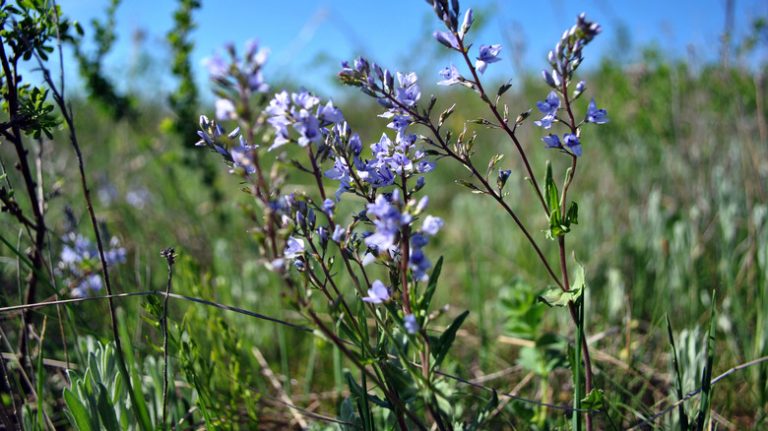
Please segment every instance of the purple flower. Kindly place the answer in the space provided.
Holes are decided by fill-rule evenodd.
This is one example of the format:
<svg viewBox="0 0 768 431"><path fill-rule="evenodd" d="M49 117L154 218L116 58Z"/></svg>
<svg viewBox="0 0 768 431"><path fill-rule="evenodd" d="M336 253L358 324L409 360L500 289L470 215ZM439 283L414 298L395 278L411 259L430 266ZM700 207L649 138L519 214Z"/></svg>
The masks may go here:
<svg viewBox="0 0 768 431"><path fill-rule="evenodd" d="M473 12L470 7L465 13L460 31L459 32L459 37L463 39L464 36L471 27L474 21L473 16Z"/></svg>
<svg viewBox="0 0 768 431"><path fill-rule="evenodd" d="M334 229L334 231L331 236L331 238L334 242L339 243L342 241L345 233L345 229L340 225L336 225Z"/></svg>
<svg viewBox="0 0 768 431"><path fill-rule="evenodd" d="M497 185L499 189L503 189L511 174L511 170L499 170L497 180Z"/></svg>
<svg viewBox="0 0 768 431"><path fill-rule="evenodd" d="M386 127L396 130L400 134L404 133L408 126L411 124L412 120L410 116L400 115L394 115L392 121Z"/></svg>
<svg viewBox="0 0 768 431"><path fill-rule="evenodd" d="M427 281L429 277L427 272L431 266L431 262L429 261L421 248L414 248L411 252L409 262L409 266L413 272L413 278L417 281Z"/></svg>
<svg viewBox="0 0 768 431"><path fill-rule="evenodd" d="M453 33L442 31L435 31L433 34L436 40L445 46L452 49L459 50L459 45L458 41L456 37Z"/></svg>
<svg viewBox="0 0 768 431"><path fill-rule="evenodd" d="M284 252L284 257L287 259L294 259L299 257L303 255L305 249L304 243L302 239L291 236L288 238Z"/></svg>
<svg viewBox="0 0 768 431"><path fill-rule="evenodd" d="M248 86L251 91L259 92L263 93L269 91L269 85L265 81L261 72L262 71L257 71L248 75Z"/></svg>
<svg viewBox="0 0 768 431"><path fill-rule="evenodd" d="M234 105L231 100L225 99L218 99L215 103L216 114L216 118L223 121L227 120L231 120L236 118L236 110Z"/></svg>
<svg viewBox="0 0 768 431"><path fill-rule="evenodd" d="M439 72L440 76L444 79L436 83L439 85L448 86L461 83L462 78L457 68L452 64L447 66Z"/></svg>
<svg viewBox="0 0 768 431"><path fill-rule="evenodd" d="M600 124L604 124L608 122L607 113L606 109L598 109L593 98L589 103L586 117L586 121L591 123Z"/></svg>
<svg viewBox="0 0 768 431"><path fill-rule="evenodd" d="M428 196L423 196L419 201L415 209L415 214L421 213L421 212L425 210L429 203L429 199Z"/></svg>
<svg viewBox="0 0 768 431"><path fill-rule="evenodd" d="M330 214L333 210L335 207L335 202L331 199L325 199L323 202L322 207L323 211Z"/></svg>
<svg viewBox="0 0 768 431"><path fill-rule="evenodd" d="M387 251L394 246L396 239L401 227L407 224L411 221L411 217L406 214L401 214L397 207L391 204L384 195L379 195L373 204L367 204L368 216L377 218L374 223L376 229L374 233L365 238L365 243L370 247L374 247L381 253ZM394 192L392 199L396 201L399 195Z"/></svg>
<svg viewBox="0 0 768 431"><path fill-rule="evenodd" d="M550 87L554 88L558 88L562 82L560 76L559 72L555 70L550 71L544 70L542 72L542 76L545 81Z"/></svg>
<svg viewBox="0 0 768 431"><path fill-rule="evenodd" d="M344 118L342 113L340 109L336 108L330 100L325 106L320 106L318 109L318 118L324 121L337 124L343 122Z"/></svg>
<svg viewBox="0 0 768 431"><path fill-rule="evenodd" d="M102 289L102 281L100 275L97 273L93 274L87 275L77 282L77 283L73 288L71 292L71 296L78 298L87 296L89 292L96 292Z"/></svg>
<svg viewBox="0 0 768 431"><path fill-rule="evenodd" d="M288 112L290 104L290 98L289 94L285 90L275 94L269 105L264 111L271 116L284 116Z"/></svg>
<svg viewBox="0 0 768 431"><path fill-rule="evenodd" d="M438 217L433 216L429 215L425 217L421 230L428 235L433 236L437 234L439 230L443 227L444 223L443 220Z"/></svg>
<svg viewBox="0 0 768 431"><path fill-rule="evenodd" d="M409 314L404 316L404 326L406 330L410 334L414 334L418 332L420 328L415 316L413 314Z"/></svg>
<svg viewBox="0 0 768 431"><path fill-rule="evenodd" d="M482 74L485 70L488 64L497 62L501 60L498 56L502 48L501 44L495 44L491 45L481 45L479 51L479 55L475 64L476 69Z"/></svg>
<svg viewBox="0 0 768 431"><path fill-rule="evenodd" d="M579 139L576 135L568 133L570 134L565 134L563 140L565 145L574 155L578 157L582 155L582 148Z"/></svg>
<svg viewBox="0 0 768 431"><path fill-rule="evenodd" d="M310 93L306 91L300 91L302 92L292 94L293 103L302 109L308 110L314 107L319 103L319 99Z"/></svg>
<svg viewBox="0 0 768 431"><path fill-rule="evenodd" d="M424 247L428 244L428 240L427 237L420 233L415 233L415 234L411 236L411 244L414 249L420 249Z"/></svg>
<svg viewBox="0 0 768 431"><path fill-rule="evenodd" d="M538 109L540 110L542 114L547 115L555 116L560 106L560 101L558 96L555 91L551 91L548 95L544 101L538 101L537 104Z"/></svg>
<svg viewBox="0 0 768 431"><path fill-rule="evenodd" d="M416 170L419 173L426 173L430 172L435 169L433 168L435 167L434 163L429 161L424 160L417 163Z"/></svg>
<svg viewBox="0 0 768 431"><path fill-rule="evenodd" d="M417 84L417 75L413 72L405 74L398 72L397 75L399 86L396 93L396 99L401 103L409 107L415 105L420 98L421 94L419 87Z"/></svg>
<svg viewBox="0 0 768 431"><path fill-rule="evenodd" d="M252 159L252 151L255 149L251 146L245 145L239 145L232 148L230 152L232 159L234 167L242 168L247 174L253 174L255 171L255 166Z"/></svg>
<svg viewBox="0 0 768 431"><path fill-rule="evenodd" d="M214 55L214 56L203 59L203 64L208 70L211 79L221 79L225 77L228 72L229 67L225 60L218 55Z"/></svg>
<svg viewBox="0 0 768 431"><path fill-rule="evenodd" d="M553 134L547 134L549 135L542 137L542 141L546 144L547 148L562 148L560 140L558 136Z"/></svg>
<svg viewBox="0 0 768 431"><path fill-rule="evenodd" d="M301 109L298 120L293 126L295 130L299 133L298 145L302 147L305 147L311 143L320 141L322 137L320 129L320 124L318 118L312 115L308 111Z"/></svg>
<svg viewBox="0 0 768 431"><path fill-rule="evenodd" d="M547 115L542 118L542 119L534 121L534 124L545 129L549 129L554 121L556 121L556 119L554 115Z"/></svg>
<svg viewBox="0 0 768 431"><path fill-rule="evenodd" d="M375 304L380 304L389 300L390 296L388 288L379 280L375 280L372 284L370 289L368 289L368 296L363 298L362 297L363 301Z"/></svg>

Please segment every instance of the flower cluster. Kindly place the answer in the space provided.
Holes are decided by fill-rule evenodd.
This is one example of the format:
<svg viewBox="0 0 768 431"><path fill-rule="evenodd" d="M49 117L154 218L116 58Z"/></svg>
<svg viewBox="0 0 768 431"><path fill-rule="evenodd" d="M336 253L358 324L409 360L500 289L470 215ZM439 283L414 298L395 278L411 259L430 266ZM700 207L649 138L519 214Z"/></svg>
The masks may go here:
<svg viewBox="0 0 768 431"><path fill-rule="evenodd" d="M256 41L250 41L246 44L244 56L240 58L234 45L228 44L225 49L229 56L229 60L225 60L219 53L207 58L203 61L208 71L210 79L227 92L236 92L241 98L225 97L219 96L215 103L217 120L232 120L238 118L237 108L235 100L247 100L253 93L265 93L270 88L263 79L262 69L268 57L269 52L265 49L260 49Z"/></svg>
<svg viewBox="0 0 768 431"><path fill-rule="evenodd" d="M373 253L380 256L389 257L395 256L398 252L399 241L403 238L405 231L410 232L410 252L408 258L408 267L412 270L413 279L417 281L425 281L429 278L427 272L431 267L431 263L424 253L423 248L427 245L429 238L437 234L442 227L444 222L440 218L428 215L424 219L420 229L414 230L414 219L424 211L428 202L428 198L424 197L417 202L410 202L408 206L403 203L399 190L395 189L390 195L380 194L374 203L368 204L367 209L367 217L373 221L375 230L365 238L365 243Z"/></svg>
<svg viewBox="0 0 768 431"><path fill-rule="evenodd" d="M570 80L573 74L583 60L583 49L601 30L600 25L586 20L585 13L578 16L576 24L564 32L560 40L556 45L555 49L548 53L548 61L552 69L551 71L543 70L542 75L546 83L552 87L557 89Z"/></svg>
<svg viewBox="0 0 768 431"><path fill-rule="evenodd" d="M439 18L443 21L448 31L435 30L433 36L437 41L448 48L459 52L466 56L469 48L464 46L464 38L474 22L474 15L472 9L468 9L465 13L460 28L457 20L459 9L458 3L454 2L450 8L444 1L436 0L430 2ZM495 63L501 60L500 55L502 48L501 44L486 45L484 44L479 47L477 56L474 65L474 70L483 75L489 64ZM439 73L442 79L437 85L449 85L462 84L472 87L472 82L462 77L457 68L452 64L442 69Z"/></svg>
<svg viewBox="0 0 768 431"><path fill-rule="evenodd" d="M281 146L293 141L302 147L321 142L328 133L328 127L344 123L344 118L340 110L333 105L332 101L328 101L325 105L321 105L319 98L306 91L288 94L285 90L274 96L265 111L269 116L268 122L275 129L275 138L270 150ZM296 133L294 137L289 131L289 125Z"/></svg>
<svg viewBox="0 0 768 431"><path fill-rule="evenodd" d="M204 146L209 148L222 156L231 168L229 173L240 173L246 176L255 173L255 166L253 160L253 152L257 150L258 145L249 144L242 135L238 127L228 133L223 128L220 124L213 120L209 120L205 115L201 115L199 125L200 129L197 133L201 140L196 143L196 146Z"/></svg>
<svg viewBox="0 0 768 431"><path fill-rule="evenodd" d="M342 69L338 75L342 82L348 85L360 87L365 94L376 98L381 105L388 109L387 113L382 116L386 118L393 118L393 124L389 126L398 130L403 129L413 122L413 118L409 115L409 111L417 104L421 97L421 92L418 82L418 77L416 73L412 72L407 73L397 72L393 75L389 70L360 57L351 64L346 61L342 63Z"/></svg>
<svg viewBox="0 0 768 431"><path fill-rule="evenodd" d="M546 83L553 88L544 100L537 102L537 108L544 116L533 123L544 129L550 129L555 122L560 122L569 126L570 131L560 136L551 133L541 138L547 148L560 150L577 157L582 156L582 146L579 138L580 128L583 123L604 124L608 122L606 110L597 108L596 102L592 99L588 106L586 115L581 123L574 124L570 103L579 98L586 88L585 82L581 81L577 83L571 98L568 98L568 87L575 71L581 63L583 58L582 49L602 30L598 24L587 21L584 14L580 14L575 25L565 32L553 51L548 52L548 60L553 70L543 70L542 75ZM558 113L562 108L561 96L565 98L566 107L570 118L566 120L558 117Z"/></svg>
<svg viewBox="0 0 768 431"><path fill-rule="evenodd" d="M95 244L81 235L71 232L62 238L64 245L61 252L57 272L66 278L66 283L71 289L71 296L76 297L84 297L90 292L96 292L102 289L102 281L100 273L100 263L98 250ZM111 266L126 262L126 250L120 246L119 241L113 237L110 241L110 249L104 250L106 265Z"/></svg>

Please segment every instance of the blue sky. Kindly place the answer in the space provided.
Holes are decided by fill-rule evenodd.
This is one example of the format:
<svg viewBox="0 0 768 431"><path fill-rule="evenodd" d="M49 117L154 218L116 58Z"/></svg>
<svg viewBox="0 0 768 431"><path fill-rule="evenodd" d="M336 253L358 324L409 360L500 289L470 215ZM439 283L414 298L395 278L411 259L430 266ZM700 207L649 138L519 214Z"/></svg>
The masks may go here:
<svg viewBox="0 0 768 431"><path fill-rule="evenodd" d="M201 61L229 41L241 47L247 39L256 39L272 52L265 74L268 80L288 79L324 93L334 93L333 76L340 61L363 54L394 70L414 70L433 75L437 80L437 71L452 59L442 56L430 34L440 26L424 0L357 1L351 0L280 0L202 0L203 6L196 14L194 62L201 82L205 79ZM603 25L604 32L589 49L594 57L616 54L620 34L627 34L634 48L654 43L669 55L688 56L692 51L699 60L716 58L724 22L724 0L681 1L677 0L614 1L608 0L569 1L565 0L463 0L462 9L473 7L480 30L472 35L477 44L503 43L503 62L492 65L491 78L512 79L518 66L528 70L540 69L544 64L545 54L581 11ZM124 0L118 10L118 42L107 61L108 71L121 79L136 59L131 35L140 28L147 35L145 47L152 56L164 62L170 56L163 37L172 26L172 14L177 2L170 0ZM65 13L87 25L91 18L102 15L108 0L60 0ZM736 0L735 19L736 38L744 34L753 16L768 16L768 2L759 0ZM156 85L168 85L167 78L157 77Z"/></svg>

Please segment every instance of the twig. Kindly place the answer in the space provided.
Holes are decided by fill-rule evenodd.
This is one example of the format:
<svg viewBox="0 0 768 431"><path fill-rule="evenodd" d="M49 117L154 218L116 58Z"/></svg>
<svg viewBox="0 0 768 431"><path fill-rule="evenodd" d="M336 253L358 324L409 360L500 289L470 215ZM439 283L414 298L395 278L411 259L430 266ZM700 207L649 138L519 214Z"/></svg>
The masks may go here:
<svg viewBox="0 0 768 431"><path fill-rule="evenodd" d="M307 429L308 425L294 405L292 401L284 391L278 379L276 378L264 356L258 348L254 346L251 351L262 369L262 374L266 377L277 392L282 403L289 407L295 421L301 429Z"/></svg>

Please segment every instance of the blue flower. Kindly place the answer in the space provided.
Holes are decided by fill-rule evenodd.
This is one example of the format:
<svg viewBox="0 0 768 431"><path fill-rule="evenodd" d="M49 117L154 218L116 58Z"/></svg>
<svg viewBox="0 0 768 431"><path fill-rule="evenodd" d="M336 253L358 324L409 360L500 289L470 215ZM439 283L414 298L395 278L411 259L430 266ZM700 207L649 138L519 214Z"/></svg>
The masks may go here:
<svg viewBox="0 0 768 431"><path fill-rule="evenodd" d="M606 109L598 109L593 98L589 103L586 117L586 121L591 123L600 124L604 124L608 122L607 113Z"/></svg>
<svg viewBox="0 0 768 431"><path fill-rule="evenodd" d="M552 123L556 121L556 119L554 115L547 115L542 118L542 119L534 121L534 124L545 129L549 129L551 127Z"/></svg>
<svg viewBox="0 0 768 431"><path fill-rule="evenodd" d="M219 120L225 121L226 120L231 120L236 118L236 110L234 105L231 100L225 99L218 99L215 103L216 117Z"/></svg>
<svg viewBox="0 0 768 431"><path fill-rule="evenodd" d="M100 275L96 273L92 274L86 275L73 286L71 293L72 296L78 298L87 296L89 292L96 292L102 290L102 281Z"/></svg>
<svg viewBox="0 0 768 431"><path fill-rule="evenodd" d="M384 253L394 246L398 234L402 226L410 223L411 217L407 214L401 214L397 207L390 202L384 195L378 195L374 203L367 205L367 210L369 217L375 217L374 224L376 229L375 232L365 238L365 243L370 247L375 247L379 253ZM399 198L399 193L393 192L392 201L397 201Z"/></svg>
<svg viewBox="0 0 768 431"><path fill-rule="evenodd" d="M322 120L326 122L338 124L344 121L343 115L340 109L336 108L330 100L325 106L319 106L318 111L317 117Z"/></svg>
<svg viewBox="0 0 768 431"><path fill-rule="evenodd" d="M311 143L320 141L322 137L322 134L320 130L320 124L318 118L314 116L307 111L303 109L299 113L298 121L293 125L294 129L299 133L298 145L302 147L305 147Z"/></svg>
<svg viewBox="0 0 768 431"><path fill-rule="evenodd" d="M582 148L579 139L576 135L568 133L570 134L565 134L563 140L565 145L574 155L578 157L582 155Z"/></svg>
<svg viewBox="0 0 768 431"><path fill-rule="evenodd" d="M399 86L396 93L396 99L401 103L409 107L415 105L420 98L421 94L419 87L417 84L417 75L413 72L405 74L398 72L397 75Z"/></svg>
<svg viewBox="0 0 768 431"><path fill-rule="evenodd" d="M553 69L551 72L546 70L542 70L542 76L545 81L550 87L555 88L559 88L562 81L559 71Z"/></svg>
<svg viewBox="0 0 768 431"><path fill-rule="evenodd" d="M416 171L419 173L426 173L430 172L434 169L435 165L434 163L429 161L424 160L417 163Z"/></svg>
<svg viewBox="0 0 768 431"><path fill-rule="evenodd" d="M229 70L229 66L226 62L222 57L218 55L214 55L214 56L203 59L203 64L208 70L211 79L221 79L225 77Z"/></svg>
<svg viewBox="0 0 768 431"><path fill-rule="evenodd" d="M481 45L479 51L479 55L477 58L475 65L476 69L482 74L485 70L488 64L497 62L501 60L498 56L502 48L501 44L494 44L492 45Z"/></svg>
<svg viewBox="0 0 768 431"><path fill-rule="evenodd" d="M429 261L421 248L416 248L411 251L409 261L409 266L413 272L413 276L414 280L419 281L427 281L429 277L427 272L431 266L431 262Z"/></svg>
<svg viewBox="0 0 768 431"><path fill-rule="evenodd" d="M442 31L435 31L433 34L436 40L445 46L452 49L459 50L459 43L456 37L453 33Z"/></svg>
<svg viewBox="0 0 768 431"><path fill-rule="evenodd" d="M537 107L543 115L548 115L555 116L560 106L560 101L558 96L555 91L551 91L548 95L544 101L537 101Z"/></svg>
<svg viewBox="0 0 768 431"><path fill-rule="evenodd" d="M433 236L437 234L439 230L443 227L444 223L441 218L429 215L424 218L421 231L428 235Z"/></svg>
<svg viewBox="0 0 768 431"><path fill-rule="evenodd" d="M292 94L292 99L293 103L302 109L308 110L319 104L319 98L315 97L310 93L306 91L300 91L302 92Z"/></svg>
<svg viewBox="0 0 768 431"><path fill-rule="evenodd" d="M408 314L404 316L404 326L406 330L410 334L414 334L418 332L420 328L416 318L413 314Z"/></svg>
<svg viewBox="0 0 768 431"><path fill-rule="evenodd" d="M457 68L452 64L439 71L439 74L443 79L437 82L438 85L448 86L461 83L463 78L461 76Z"/></svg>
<svg viewBox="0 0 768 431"><path fill-rule="evenodd" d="M305 248L304 243L302 239L291 236L288 238L284 252L284 257L288 259L294 259L299 257L303 255Z"/></svg>
<svg viewBox="0 0 768 431"><path fill-rule="evenodd" d="M460 31L459 32L459 37L463 39L464 36L471 27L474 20L473 15L473 11L470 7L465 13Z"/></svg>
<svg viewBox="0 0 768 431"><path fill-rule="evenodd" d="M322 207L323 211L327 213L331 214L333 210L335 207L335 202L331 199L325 199L323 202Z"/></svg>
<svg viewBox="0 0 768 431"><path fill-rule="evenodd" d="M343 240L345 232L345 229L340 225L336 225L334 229L334 231L331 236L331 238L334 242L339 243Z"/></svg>
<svg viewBox="0 0 768 431"><path fill-rule="evenodd" d="M363 301L375 304L380 304L389 300L390 296L388 288L379 280L375 280L372 284L370 289L368 289L368 296L363 298Z"/></svg>
<svg viewBox="0 0 768 431"><path fill-rule="evenodd" d="M549 134L549 135L542 137L542 141L546 144L547 148L561 148L562 146L560 140L558 136L553 134Z"/></svg>

